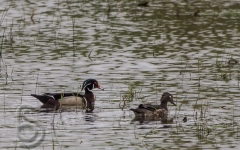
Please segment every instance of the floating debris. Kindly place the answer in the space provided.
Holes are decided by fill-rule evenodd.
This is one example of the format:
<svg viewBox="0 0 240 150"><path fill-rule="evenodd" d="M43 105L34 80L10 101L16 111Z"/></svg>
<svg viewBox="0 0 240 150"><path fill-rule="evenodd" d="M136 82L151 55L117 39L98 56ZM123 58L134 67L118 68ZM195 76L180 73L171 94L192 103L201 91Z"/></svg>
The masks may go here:
<svg viewBox="0 0 240 150"><path fill-rule="evenodd" d="M187 117L186 116L183 118L183 122L187 122Z"/></svg>
<svg viewBox="0 0 240 150"><path fill-rule="evenodd" d="M195 17L199 17L200 16L199 13L201 10L199 9L195 11L194 14Z"/></svg>
<svg viewBox="0 0 240 150"><path fill-rule="evenodd" d="M148 3L150 2L147 1L143 1L145 2L141 2L136 6L144 7L148 7Z"/></svg>
<svg viewBox="0 0 240 150"><path fill-rule="evenodd" d="M226 106L222 106L219 108L226 109Z"/></svg>
<svg viewBox="0 0 240 150"><path fill-rule="evenodd" d="M34 8L32 11L31 18L32 20L36 9Z"/></svg>
<svg viewBox="0 0 240 150"><path fill-rule="evenodd" d="M34 19L33 21L33 17L35 13L36 8L35 10L35 7L32 11L31 16L31 20L35 25Z"/></svg>
<svg viewBox="0 0 240 150"><path fill-rule="evenodd" d="M234 65L238 64L238 60L236 59L231 58L230 60L229 58L228 64L230 65Z"/></svg>
<svg viewBox="0 0 240 150"><path fill-rule="evenodd" d="M221 73L220 77L224 80L229 80L229 77L227 73Z"/></svg>
<svg viewBox="0 0 240 150"><path fill-rule="evenodd" d="M88 55L88 57L92 62L91 56L90 56L92 51L93 50L91 50Z"/></svg>

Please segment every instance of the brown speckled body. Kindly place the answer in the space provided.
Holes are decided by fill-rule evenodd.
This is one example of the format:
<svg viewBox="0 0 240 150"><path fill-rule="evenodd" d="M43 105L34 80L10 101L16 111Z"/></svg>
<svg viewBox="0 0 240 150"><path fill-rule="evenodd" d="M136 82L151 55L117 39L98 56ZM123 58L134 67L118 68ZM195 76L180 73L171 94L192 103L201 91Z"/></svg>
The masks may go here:
<svg viewBox="0 0 240 150"><path fill-rule="evenodd" d="M173 100L173 96L170 93L166 92L164 92L160 100L161 102L161 104L159 105L143 104L141 104L137 107L139 108L133 109L129 109L134 112L135 116L147 117L152 116L163 116L168 114L168 112L167 103L170 102L175 105L176 105Z"/></svg>

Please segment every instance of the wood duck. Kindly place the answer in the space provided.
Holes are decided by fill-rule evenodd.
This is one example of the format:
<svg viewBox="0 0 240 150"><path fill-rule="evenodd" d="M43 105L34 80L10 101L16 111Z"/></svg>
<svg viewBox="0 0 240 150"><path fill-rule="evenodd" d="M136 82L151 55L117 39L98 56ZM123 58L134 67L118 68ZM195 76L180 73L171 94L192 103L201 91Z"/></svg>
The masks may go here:
<svg viewBox="0 0 240 150"><path fill-rule="evenodd" d="M48 107L58 109L62 106L79 106L82 108L86 108L87 112L91 112L95 109L94 108L95 97L92 91L94 88L98 88L99 89L104 90L100 85L97 80L93 79L88 79L83 82L83 83L81 91L84 89L85 90L85 94L83 95L79 93L75 92L71 93L45 93L41 95L32 94L30 95L36 98L43 103L43 106L41 107Z"/></svg>
<svg viewBox="0 0 240 150"><path fill-rule="evenodd" d="M170 93L167 92L163 93L161 98L160 100L161 104L159 105L144 104L140 104L137 109L131 109L129 110L133 111L136 117L154 116L160 116L167 115L168 113L167 103L169 102L176 106L176 105L173 100L173 96Z"/></svg>

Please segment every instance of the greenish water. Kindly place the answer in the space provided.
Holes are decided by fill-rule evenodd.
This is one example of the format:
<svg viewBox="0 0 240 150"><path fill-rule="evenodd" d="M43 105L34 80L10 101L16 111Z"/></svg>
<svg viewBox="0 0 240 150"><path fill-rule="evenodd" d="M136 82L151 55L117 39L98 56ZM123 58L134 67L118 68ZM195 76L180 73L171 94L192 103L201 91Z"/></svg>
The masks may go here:
<svg viewBox="0 0 240 150"><path fill-rule="evenodd" d="M1 41L0 94L1 102L0 145L1 149L24 149L20 147L23 142L18 138L18 126L26 122L22 119L18 122L17 106L26 105L39 108L42 104L29 95L33 93L56 92L71 91L76 92L84 80L88 78L96 78L106 91L93 91L97 97L94 114L85 114L84 111L73 109L61 112L34 112L28 116L38 120L45 131L44 141L33 149L80 149L84 148L103 149L239 149L239 107L240 103L239 80L240 15L239 10L240 2L222 0L216 1L188 1L180 0L150 1L149 7L137 7L138 1L42 1L35 2L22 1L9 2L3 0L0 7L1 21L0 37ZM129 109L137 106L143 102L159 103L162 92L171 92L178 107L169 105L169 117L171 121L164 123L158 120L133 121L134 115ZM131 83L138 95L122 109L121 97L127 90ZM197 9L201 9L199 18L192 15ZM27 137L34 132L25 129L23 134ZM189 119L187 123L182 122L185 116ZM178 9L180 16L175 16ZM90 59L88 56L91 51Z"/></svg>

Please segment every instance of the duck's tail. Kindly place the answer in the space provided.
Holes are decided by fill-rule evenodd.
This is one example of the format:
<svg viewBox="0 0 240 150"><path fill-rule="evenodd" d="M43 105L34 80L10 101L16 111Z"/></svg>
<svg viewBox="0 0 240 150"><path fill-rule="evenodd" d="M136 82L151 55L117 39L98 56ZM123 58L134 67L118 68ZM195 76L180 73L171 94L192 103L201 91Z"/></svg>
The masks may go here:
<svg viewBox="0 0 240 150"><path fill-rule="evenodd" d="M139 115L143 113L142 111L137 108L138 109L135 109L131 108L130 110L134 112L135 115Z"/></svg>
<svg viewBox="0 0 240 150"><path fill-rule="evenodd" d="M36 98L44 104L47 104L49 102L50 98L49 96L45 95L40 95L32 94L30 95Z"/></svg>

